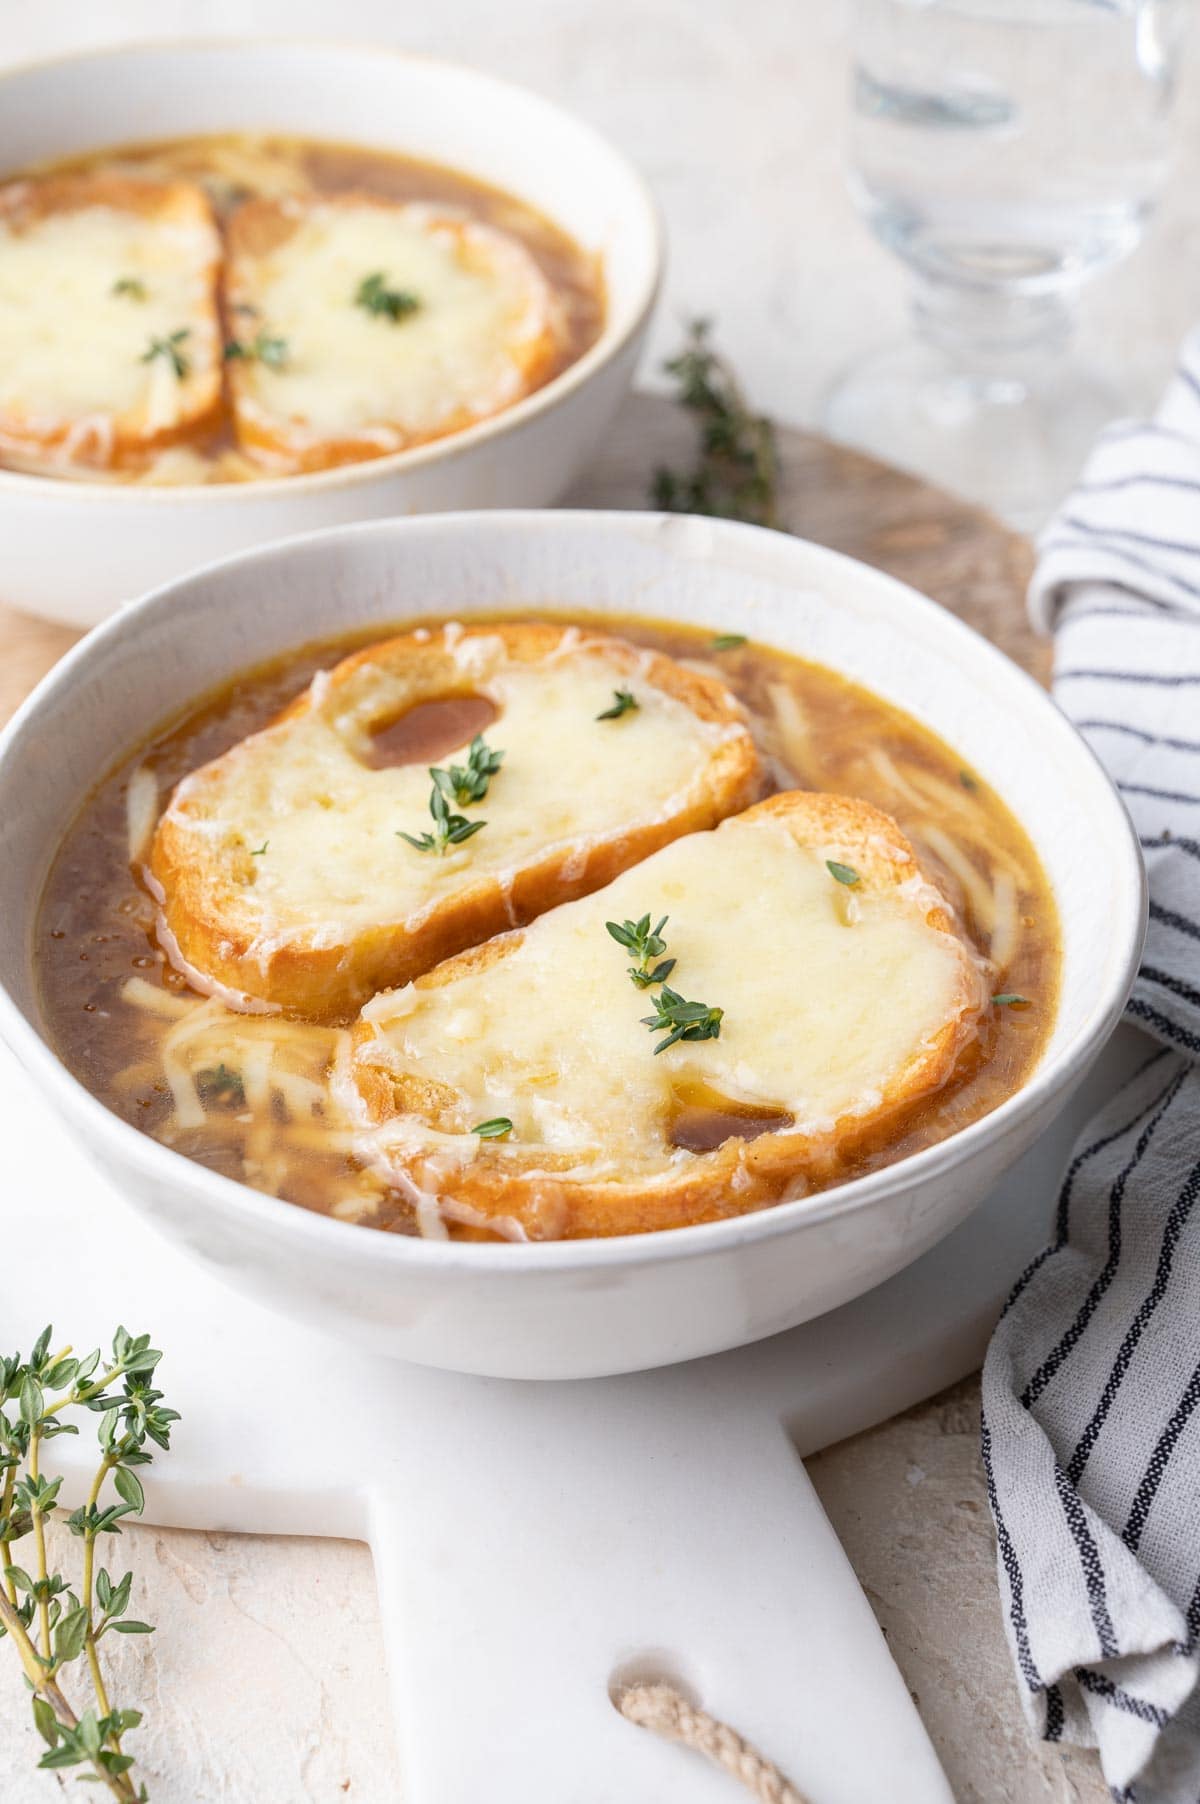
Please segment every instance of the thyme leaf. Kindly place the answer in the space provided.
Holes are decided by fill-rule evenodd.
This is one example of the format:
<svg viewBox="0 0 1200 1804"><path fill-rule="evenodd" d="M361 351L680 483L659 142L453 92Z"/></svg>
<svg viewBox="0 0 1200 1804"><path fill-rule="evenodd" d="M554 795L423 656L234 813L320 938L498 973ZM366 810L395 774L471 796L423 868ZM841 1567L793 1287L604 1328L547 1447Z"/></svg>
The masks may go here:
<svg viewBox="0 0 1200 1804"><path fill-rule="evenodd" d="M261 327L251 341L234 338L227 341L224 347L224 357L226 361L257 361L272 369L284 369L290 358L290 347L287 338L271 334Z"/></svg>
<svg viewBox="0 0 1200 1804"><path fill-rule="evenodd" d="M261 846L250 850L250 857L259 857L265 855L269 846L269 838L264 840Z"/></svg>
<svg viewBox="0 0 1200 1804"><path fill-rule="evenodd" d="M710 644L710 650L714 652L721 652L741 647L747 642L746 635L737 633L722 633L714 636Z"/></svg>
<svg viewBox="0 0 1200 1804"><path fill-rule="evenodd" d="M451 812L446 795L435 781L430 797L429 808L434 824L433 830L416 836L399 830L398 835L419 851L432 851L442 857L449 848L463 843L486 826L486 821L469 821L463 816Z"/></svg>
<svg viewBox="0 0 1200 1804"><path fill-rule="evenodd" d="M857 887L860 881L859 873L851 866L834 860L826 860L826 867L832 877L840 884L850 887Z"/></svg>
<svg viewBox="0 0 1200 1804"><path fill-rule="evenodd" d="M239 1073L222 1062L216 1066L202 1069L197 1073L196 1082L200 1098L206 1105L237 1109L244 1108L245 1096L243 1081Z"/></svg>
<svg viewBox="0 0 1200 1804"><path fill-rule="evenodd" d="M169 364L177 380L183 381L189 373L190 361L180 347L191 337L190 328L184 327L164 337L152 336L139 361L144 364L150 364L160 357Z"/></svg>
<svg viewBox="0 0 1200 1804"><path fill-rule="evenodd" d="M660 467L653 478L651 504L663 511L711 515L773 526L777 521L778 452L774 427L768 418L752 412L728 362L711 347L711 321L699 318L691 323L683 350L663 366L676 381L678 404L695 417L699 435L693 467L682 472Z"/></svg>
<svg viewBox="0 0 1200 1804"><path fill-rule="evenodd" d="M650 961L659 958L667 946L661 934L669 917L664 915L652 930L648 912L636 922L627 920L622 923L605 922L607 932L620 945L631 952L638 960L638 965L628 967L628 974L635 986L642 989L664 981L675 967L676 958L668 958L653 966Z"/></svg>
<svg viewBox="0 0 1200 1804"><path fill-rule="evenodd" d="M699 1041L719 1038L724 1010L686 999L665 985L655 998L655 1014L640 1019L653 1033L666 1031L666 1037L653 1049L656 1056L678 1041Z"/></svg>
<svg viewBox="0 0 1200 1804"><path fill-rule="evenodd" d="M145 285L140 279L126 276L117 279L113 284L110 292L113 297L122 297L141 302L147 298L147 290Z"/></svg>
<svg viewBox="0 0 1200 1804"><path fill-rule="evenodd" d="M396 323L419 309L421 305L419 298L410 291L388 288L384 271L374 271L362 279L355 293L354 304L373 316L385 318L392 323Z"/></svg>
<svg viewBox="0 0 1200 1804"><path fill-rule="evenodd" d="M599 721L618 719L628 712L638 710L640 705L632 693L626 689L618 689L613 692L613 704L594 718Z"/></svg>
<svg viewBox="0 0 1200 1804"><path fill-rule="evenodd" d="M510 1119L503 1117L498 1117L476 1124L469 1131L482 1139L500 1139L511 1133L513 1129L513 1123Z"/></svg>
<svg viewBox="0 0 1200 1804"><path fill-rule="evenodd" d="M993 1005L1022 1008L1031 1006L1031 999L1017 993L1007 992L993 995L992 999Z"/></svg>
<svg viewBox="0 0 1200 1804"><path fill-rule="evenodd" d="M476 735L469 748L467 766L451 765L447 770L430 766L430 776L446 798L463 806L480 801L486 797L491 777L499 771L505 752L488 747L482 736Z"/></svg>

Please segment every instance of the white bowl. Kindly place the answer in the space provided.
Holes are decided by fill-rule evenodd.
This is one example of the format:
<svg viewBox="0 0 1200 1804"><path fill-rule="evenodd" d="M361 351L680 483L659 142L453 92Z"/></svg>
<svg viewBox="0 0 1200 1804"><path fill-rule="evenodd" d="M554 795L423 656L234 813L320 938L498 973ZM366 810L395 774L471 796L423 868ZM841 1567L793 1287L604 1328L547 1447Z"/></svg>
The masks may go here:
<svg viewBox="0 0 1200 1804"><path fill-rule="evenodd" d="M216 42L123 47L34 65L0 75L0 178L33 162L141 140L241 129L288 132L416 155L488 180L541 210L602 261L608 304L603 332L583 356L549 384L492 419L428 446L324 472L238 484L157 488L38 477L0 470L0 601L82 627L98 622L127 600L208 561L288 534L356 521L451 509L545 505L561 496L604 432L631 381L661 276L661 233L654 202L634 168L590 128L533 93L464 67L372 47L297 41Z"/></svg>
<svg viewBox="0 0 1200 1804"><path fill-rule="evenodd" d="M391 1355L475 1373L569 1379L670 1363L763 1337L830 1309L887 1278L954 1227L1049 1123L1119 1020L1139 956L1145 917L1143 862L1125 810L1090 751L1034 682L950 614L879 572L799 539L720 521L614 513L480 514L378 524L298 539L203 570L126 610L80 644L39 687L0 739L0 1031L75 1133L154 1224L235 1285L270 1305ZM839 669L927 722L994 786L1028 829L1059 899L1064 942L1061 1007L1051 1040L1030 1081L992 1113L936 1147L813 1198L737 1219L637 1237L531 1245L438 1243L397 1237L312 1214L221 1177L144 1136L111 1113L68 1072L45 1040L29 949L38 894L65 826L99 774L194 696L257 662L322 635L442 608L455 614L550 606L674 618L747 634Z"/></svg>

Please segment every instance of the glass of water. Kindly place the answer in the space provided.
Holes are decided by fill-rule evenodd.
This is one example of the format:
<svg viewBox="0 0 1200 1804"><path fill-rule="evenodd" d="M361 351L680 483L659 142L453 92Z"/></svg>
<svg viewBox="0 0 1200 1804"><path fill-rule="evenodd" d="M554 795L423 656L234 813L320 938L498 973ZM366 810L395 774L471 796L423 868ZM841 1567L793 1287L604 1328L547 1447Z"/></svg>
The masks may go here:
<svg viewBox="0 0 1200 1804"><path fill-rule="evenodd" d="M1097 430L1121 408L1115 392L1069 354L1072 308L1080 286L1134 249L1168 168L1170 112L1179 50L1191 0L854 0L854 62L849 174L852 191L875 234L914 272L915 339L872 356L842 379L828 398L827 425L833 435L989 504L1017 525L1035 526L1065 491Z"/></svg>

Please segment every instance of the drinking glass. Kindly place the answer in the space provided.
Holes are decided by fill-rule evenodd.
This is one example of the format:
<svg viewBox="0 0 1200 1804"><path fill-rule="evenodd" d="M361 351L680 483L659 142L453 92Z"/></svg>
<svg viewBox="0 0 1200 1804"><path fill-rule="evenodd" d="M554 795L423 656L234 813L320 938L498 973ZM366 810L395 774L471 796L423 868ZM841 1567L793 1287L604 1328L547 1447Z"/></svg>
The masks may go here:
<svg viewBox="0 0 1200 1804"><path fill-rule="evenodd" d="M1069 340L1080 286L1134 250L1168 169L1170 116L1179 51L1192 0L853 0L853 97L848 156L850 189L873 231L914 272L914 338L872 355L842 378L829 395L825 422L833 435L987 503L1019 526L1035 525L1067 488L1096 432L1121 406L1107 380L1072 356Z"/></svg>

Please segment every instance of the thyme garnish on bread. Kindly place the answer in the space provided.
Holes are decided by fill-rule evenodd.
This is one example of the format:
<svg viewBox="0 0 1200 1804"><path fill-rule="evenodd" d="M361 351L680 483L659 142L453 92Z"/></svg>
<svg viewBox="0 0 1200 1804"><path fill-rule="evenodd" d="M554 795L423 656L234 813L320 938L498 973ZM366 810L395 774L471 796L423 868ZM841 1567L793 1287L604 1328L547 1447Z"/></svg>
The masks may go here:
<svg viewBox="0 0 1200 1804"><path fill-rule="evenodd" d="M637 711L640 705L631 691L621 688L613 691L613 704L594 718L598 721L615 720L632 711Z"/></svg>
<svg viewBox="0 0 1200 1804"><path fill-rule="evenodd" d="M860 882L860 876L856 869L844 863L834 860L826 860L826 868L835 881L846 887L857 887Z"/></svg>
<svg viewBox="0 0 1200 1804"><path fill-rule="evenodd" d="M463 806L485 799L491 779L499 770L505 753L490 749L481 736L476 735L469 748L467 766L428 767L433 784L429 806L435 829L417 836L402 831L397 835L419 850L436 852L440 857L451 847L465 842L486 825L485 821L470 822L465 816L451 812L451 801Z"/></svg>
<svg viewBox="0 0 1200 1804"><path fill-rule="evenodd" d="M656 984L664 985L655 1000L655 1014L640 1019L653 1032L665 1032L667 1036L653 1049L656 1055L681 1040L696 1041L719 1038L723 1009L687 1000L663 982L678 962L673 957L650 966L667 948L662 932L669 918L664 915L652 929L648 912L637 921L605 922L606 931L617 943L634 954L639 964L628 968L628 975L637 988L644 989Z"/></svg>
<svg viewBox="0 0 1200 1804"><path fill-rule="evenodd" d="M486 826L486 821L468 821L465 816L451 812L446 796L435 781L430 797L429 808L434 824L433 830L416 836L400 830L397 835L419 851L434 851L441 857L452 847L463 843Z"/></svg>
<svg viewBox="0 0 1200 1804"><path fill-rule="evenodd" d="M686 999L665 985L655 999L655 1014L641 1019L653 1033L667 1030L667 1037L653 1048L656 1056L678 1041L699 1041L719 1038L724 1010Z"/></svg>
<svg viewBox="0 0 1200 1804"><path fill-rule="evenodd" d="M152 336L145 351L140 358L140 363L149 364L160 358L169 364L177 380L183 381L190 371L190 361L181 348L191 336L190 328L185 327L177 330L165 337Z"/></svg>
<svg viewBox="0 0 1200 1804"><path fill-rule="evenodd" d="M469 1130L481 1140L504 1138L513 1131L513 1121L506 1117L497 1117L478 1123Z"/></svg>
<svg viewBox="0 0 1200 1804"><path fill-rule="evenodd" d="M355 293L354 304L373 316L386 319L395 324L420 308L421 303L417 296L408 291L387 288L384 271L376 271L363 278Z"/></svg>
<svg viewBox="0 0 1200 1804"><path fill-rule="evenodd" d="M271 334L261 327L251 340L232 338L224 344L224 357L226 361L256 361L269 368L280 369L285 368L291 355L287 338Z"/></svg>
<svg viewBox="0 0 1200 1804"><path fill-rule="evenodd" d="M646 988L655 983L664 981L676 964L675 958L665 959L652 968L649 961L660 957L667 947L661 933L670 917L664 915L654 928L650 928L650 916L648 912L636 922L628 920L622 923L605 922L606 930L617 943L632 953L639 961L637 965L628 968L628 974L637 988Z"/></svg>
<svg viewBox="0 0 1200 1804"><path fill-rule="evenodd" d="M691 323L683 352L666 362L663 369L677 381L677 403L694 416L699 430L696 457L691 469L681 472L662 467L656 471L651 488L651 504L663 511L709 515L773 526L777 520L778 452L774 428L769 418L752 412L729 363L712 348L710 320L698 319Z"/></svg>
<svg viewBox="0 0 1200 1804"><path fill-rule="evenodd" d="M486 796L490 780L499 770L505 754L503 750L491 750L480 735L476 735L469 748L467 766L451 765L447 770L430 766L430 776L448 800L463 806L483 800Z"/></svg>
<svg viewBox="0 0 1200 1804"><path fill-rule="evenodd" d="M0 1632L14 1646L32 1697L34 1723L47 1748L39 1762L40 1769L90 1768L83 1776L103 1785L120 1804L145 1804L148 1791L131 1776L135 1758L124 1750L123 1737L142 1722L141 1712L112 1705L99 1653L108 1634L148 1634L152 1625L127 1617L133 1573L115 1579L95 1562L97 1537L120 1534L121 1519L142 1513L145 1498L136 1470L154 1458L148 1442L166 1450L177 1412L164 1406L151 1378L161 1357L146 1335L134 1337L118 1327L103 1371L99 1348L77 1360L68 1346L50 1353L51 1327L44 1329L27 1360L19 1354L0 1359ZM46 1444L61 1434L78 1434L78 1425L63 1418L72 1409L98 1414L97 1434L101 1455L85 1504L68 1517L66 1526L82 1543L81 1575L77 1586L49 1566L46 1520L57 1511L61 1481L41 1471ZM78 1715L59 1684L66 1667L83 1660L94 1700ZM19 1564L12 1550L22 1541L31 1546ZM104 1497L110 1479L116 1499Z"/></svg>

